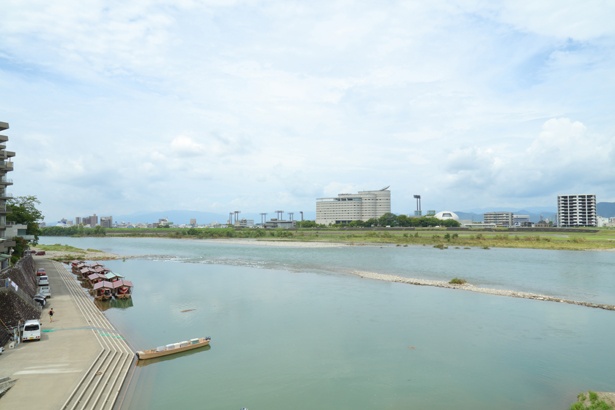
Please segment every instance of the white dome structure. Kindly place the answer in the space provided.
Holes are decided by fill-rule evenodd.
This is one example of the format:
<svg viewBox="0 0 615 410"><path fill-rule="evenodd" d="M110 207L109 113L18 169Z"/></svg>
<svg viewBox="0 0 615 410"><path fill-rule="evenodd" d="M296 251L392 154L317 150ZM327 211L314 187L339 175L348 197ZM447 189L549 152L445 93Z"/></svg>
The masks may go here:
<svg viewBox="0 0 615 410"><path fill-rule="evenodd" d="M438 212L434 217L438 219L445 220L452 219L456 221L459 221L459 219L458 215L453 212L449 211L440 211L442 212Z"/></svg>

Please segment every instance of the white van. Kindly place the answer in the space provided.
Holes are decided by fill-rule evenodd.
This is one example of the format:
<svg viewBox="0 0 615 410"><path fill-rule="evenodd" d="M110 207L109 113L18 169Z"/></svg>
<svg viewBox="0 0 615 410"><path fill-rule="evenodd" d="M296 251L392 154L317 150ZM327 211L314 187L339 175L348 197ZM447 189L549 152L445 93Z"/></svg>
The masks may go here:
<svg viewBox="0 0 615 410"><path fill-rule="evenodd" d="M38 281L38 286L50 285L49 284L49 280L48 276L44 275L45 276L39 276L37 277Z"/></svg>
<svg viewBox="0 0 615 410"><path fill-rule="evenodd" d="M23 326L22 335L22 341L35 340L41 340L41 324L39 320L27 320Z"/></svg>

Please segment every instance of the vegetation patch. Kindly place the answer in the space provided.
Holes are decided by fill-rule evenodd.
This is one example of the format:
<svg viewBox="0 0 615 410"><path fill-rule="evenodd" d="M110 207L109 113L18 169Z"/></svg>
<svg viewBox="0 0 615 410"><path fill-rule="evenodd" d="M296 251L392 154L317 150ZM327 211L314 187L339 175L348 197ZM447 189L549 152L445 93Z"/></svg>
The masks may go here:
<svg viewBox="0 0 615 410"><path fill-rule="evenodd" d="M449 284L456 285L463 285L467 283L467 281L463 279L459 278L454 278L449 281Z"/></svg>
<svg viewBox="0 0 615 410"><path fill-rule="evenodd" d="M586 394L581 392L577 397L577 402L573 403L570 408L572 410L614 410L613 401L609 398L600 393L590 391Z"/></svg>
<svg viewBox="0 0 615 410"><path fill-rule="evenodd" d="M82 249L75 247L67 245L58 244L48 245L44 245L40 244L36 246L36 247L41 250L49 251L68 252L72 252L83 253L86 252ZM101 252L103 251L95 250L90 250L88 249L89 252Z"/></svg>

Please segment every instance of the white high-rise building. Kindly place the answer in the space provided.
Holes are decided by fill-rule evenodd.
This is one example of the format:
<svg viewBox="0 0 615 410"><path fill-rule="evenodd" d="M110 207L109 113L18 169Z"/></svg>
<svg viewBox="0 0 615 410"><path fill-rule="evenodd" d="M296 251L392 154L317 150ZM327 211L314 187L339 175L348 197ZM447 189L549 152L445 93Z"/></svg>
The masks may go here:
<svg viewBox="0 0 615 410"><path fill-rule="evenodd" d="M597 208L596 195L590 194L584 194L582 195L558 195L558 212L557 219L559 227L597 227Z"/></svg>
<svg viewBox="0 0 615 410"><path fill-rule="evenodd" d="M328 198L318 198L316 201L316 223L325 225L338 224L344 224L353 221L366 221L373 218L378 218L383 215L391 212L391 204L389 186L382 189L374 191L359 191L358 194L340 194L336 197Z"/></svg>

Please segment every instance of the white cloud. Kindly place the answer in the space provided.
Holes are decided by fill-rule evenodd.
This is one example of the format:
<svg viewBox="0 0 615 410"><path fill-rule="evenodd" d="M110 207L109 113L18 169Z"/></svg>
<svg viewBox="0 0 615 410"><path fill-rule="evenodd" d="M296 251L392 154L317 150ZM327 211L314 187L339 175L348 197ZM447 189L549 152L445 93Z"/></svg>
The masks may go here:
<svg viewBox="0 0 615 410"><path fill-rule="evenodd" d="M0 37L0 110L10 124L8 149L16 151L13 193L39 195L46 216L58 218L91 213L108 214L146 209L169 209L181 205L225 213L230 205L255 213L277 208L314 209L314 198L392 185L394 209L408 210L414 193L422 194L427 208L460 210L488 206L551 206L558 192L595 191L602 200L612 201L615 154L612 120L615 103L613 6L602 2L502 2L460 1L360 3L343 0L298 2L140 0L86 3L68 0L57 2L9 2L4 5ZM89 201L73 200L85 194Z"/></svg>

